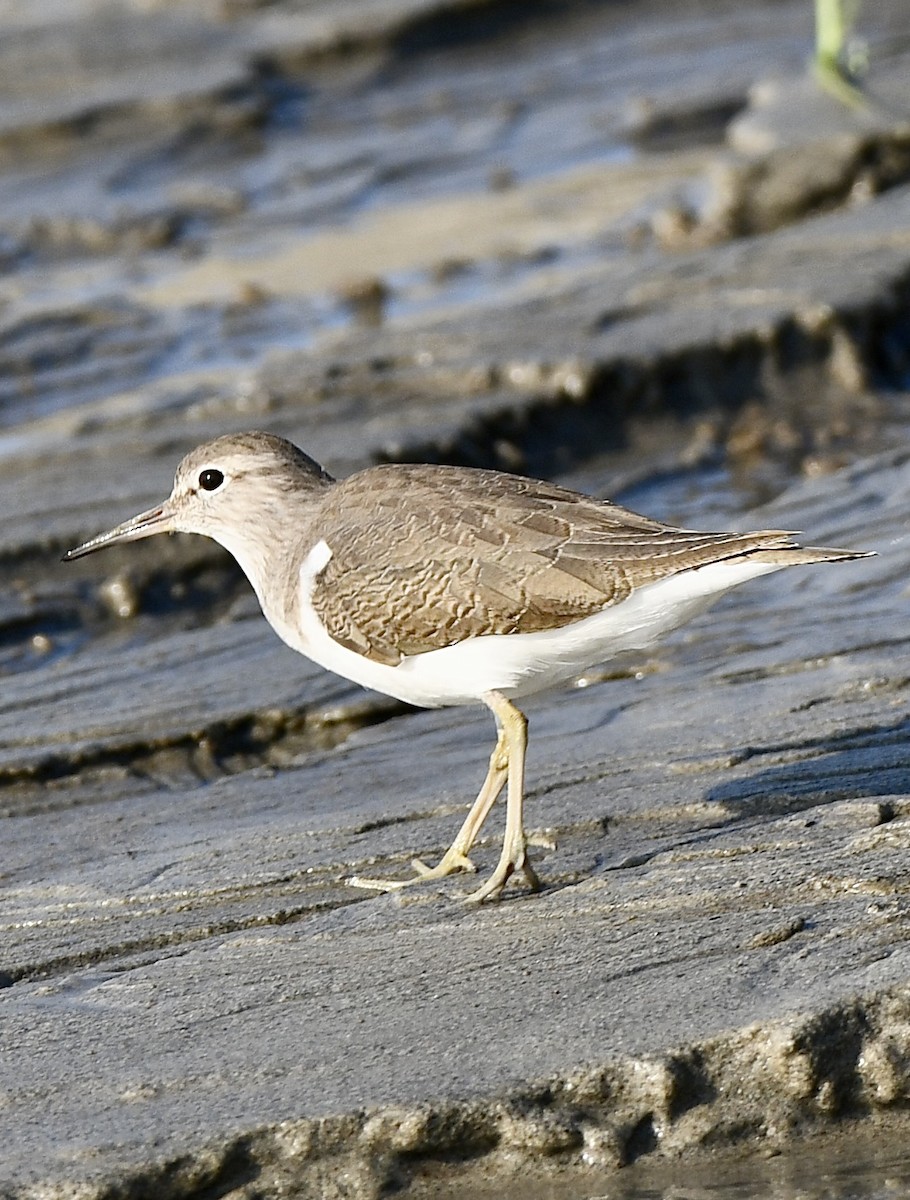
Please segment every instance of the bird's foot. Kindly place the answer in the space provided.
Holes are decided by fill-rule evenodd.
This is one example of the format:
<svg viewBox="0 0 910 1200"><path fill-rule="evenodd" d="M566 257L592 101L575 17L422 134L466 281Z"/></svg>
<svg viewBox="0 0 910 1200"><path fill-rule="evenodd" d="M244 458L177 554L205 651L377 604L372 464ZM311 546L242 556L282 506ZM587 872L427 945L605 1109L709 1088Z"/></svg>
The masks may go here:
<svg viewBox="0 0 910 1200"><path fill-rule="evenodd" d="M411 860L416 875L404 880L389 880L356 876L350 877L347 881L351 886L378 891L394 891L417 884L433 881L461 871L476 873L477 868L467 856L453 846L443 856L435 867L429 867L419 859Z"/></svg>
<svg viewBox="0 0 910 1200"><path fill-rule="evenodd" d="M435 867L431 868L419 860L411 860L417 874L409 878L402 880L352 876L345 882L355 887L382 892L397 891L414 885L440 879L459 871L476 872L477 868L469 858L457 851L450 849ZM478 903L491 898L498 898L508 880L517 872L521 872L532 892L540 890L541 884L527 854L527 843L523 840L514 847L504 850L494 871L482 886L465 897L466 902ZM542 845L549 849L554 848L554 842L545 838L529 838L528 843Z"/></svg>
<svg viewBox="0 0 910 1200"><path fill-rule="evenodd" d="M430 867L418 859L412 860L412 865L417 874L415 881L430 880L441 878L457 872L477 873L477 868L470 858L452 846L435 867Z"/></svg>
<svg viewBox="0 0 910 1200"><path fill-rule="evenodd" d="M528 858L525 839L521 838L514 846L505 847L495 870L486 882L479 888L465 897L467 903L480 903L489 898L498 898L506 883L516 871L521 871L532 891L539 891L541 886L539 879Z"/></svg>
<svg viewBox="0 0 910 1200"><path fill-rule="evenodd" d="M353 887L381 892L389 892L398 890L418 880L415 879L401 880L388 880L377 878L355 876L346 877L344 882Z"/></svg>

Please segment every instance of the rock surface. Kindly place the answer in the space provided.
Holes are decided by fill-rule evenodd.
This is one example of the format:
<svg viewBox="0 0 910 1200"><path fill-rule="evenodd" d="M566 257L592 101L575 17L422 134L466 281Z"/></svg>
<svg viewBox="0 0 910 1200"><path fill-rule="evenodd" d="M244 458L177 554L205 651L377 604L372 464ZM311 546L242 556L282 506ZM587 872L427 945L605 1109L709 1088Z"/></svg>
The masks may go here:
<svg viewBox="0 0 910 1200"><path fill-rule="evenodd" d="M0 394L0 564L0 896L0 1195L4 1197L377 1196L397 1187L433 1197L599 1180L626 1164L759 1143L774 1148L854 1118L894 1130L910 1095L910 971L905 932L910 801L905 655L908 569L910 197L903 125L880 115L844 126L849 147L832 159L832 101L806 107L803 135L771 136L786 107L748 90L766 71L799 71L808 35L808 5L704 6L570 6L554 21L545 5L520 22L505 4L91 4L8 8L0 113ZM557 846L535 852L546 889L474 910L460 904L464 879L384 897L350 889L350 874L397 874L445 849L480 781L494 732L482 711L416 713L320 672L274 639L233 562L204 539L157 539L63 567L62 550L163 497L180 454L208 436L251 426L290 435L337 473L383 458L451 460L545 473L688 525L755 524L807 530L807 542L876 550L877 559L784 572L740 590L656 651L593 671L582 687L530 701L529 817ZM908 77L897 4L878 5L873 31L891 105ZM810 146L833 168L823 194L793 167ZM501 829L492 819L476 858L490 869ZM744 130L771 139L743 154ZM760 513L741 511L793 485Z"/></svg>

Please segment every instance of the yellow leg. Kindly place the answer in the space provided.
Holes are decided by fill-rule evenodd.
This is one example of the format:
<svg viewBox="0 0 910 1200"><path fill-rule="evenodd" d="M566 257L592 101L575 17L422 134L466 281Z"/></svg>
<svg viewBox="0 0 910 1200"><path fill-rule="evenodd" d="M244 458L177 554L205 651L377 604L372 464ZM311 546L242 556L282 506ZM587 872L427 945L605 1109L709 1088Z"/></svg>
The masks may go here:
<svg viewBox="0 0 910 1200"><path fill-rule="evenodd" d="M353 886L382 891L395 890L415 884L441 878L458 871L477 871L468 854L505 783L509 772L509 757L504 730L500 728L495 749L491 756L487 775L479 793L456 837L436 867L430 868L419 860L414 860L415 876L405 880L386 880L355 876L347 881Z"/></svg>
<svg viewBox="0 0 910 1200"><path fill-rule="evenodd" d="M429 868L420 860L413 860L412 864L418 873L418 878L429 879L440 878L459 870L475 872L477 868L467 856L508 777L508 756L503 732L499 730L496 746L491 756L487 776L475 802L453 842L435 868Z"/></svg>
<svg viewBox="0 0 910 1200"><path fill-rule="evenodd" d="M482 697L495 715L500 732L500 741L504 738L507 756L508 785L506 827L500 859L492 875L481 887L467 897L468 901L478 903L492 896L498 896L507 881L515 871L520 870L533 890L540 889L539 880L530 863L527 852L528 840L524 829L523 812L524 773L527 742L527 720L522 712L499 692L491 692Z"/></svg>
<svg viewBox="0 0 910 1200"><path fill-rule="evenodd" d="M436 867L431 868L414 859L415 875L407 880L390 880L353 876L348 881L351 885L379 891L391 891L443 877L455 872L476 870L468 855L497 797L508 779L506 826L499 862L489 879L478 889L465 898L470 902L479 902L499 895L508 879L517 871L521 871L532 890L539 890L540 883L527 854L528 839L523 824L524 773L527 744L527 718L504 695L494 691L484 695L483 699L497 720L498 735L486 778L480 792L454 841Z"/></svg>

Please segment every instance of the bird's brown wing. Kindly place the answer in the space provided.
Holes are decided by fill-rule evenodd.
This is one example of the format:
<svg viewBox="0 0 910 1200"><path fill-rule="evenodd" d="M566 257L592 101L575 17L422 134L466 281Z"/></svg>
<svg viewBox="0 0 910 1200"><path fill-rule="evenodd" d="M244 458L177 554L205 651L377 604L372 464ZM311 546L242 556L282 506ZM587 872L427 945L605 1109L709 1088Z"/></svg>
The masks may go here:
<svg viewBox="0 0 910 1200"><path fill-rule="evenodd" d="M763 548L792 545L787 536L773 531L747 534L694 532L676 529L620 508L549 484L495 472L453 468L389 465L361 472L333 487L314 523L332 555L317 577L311 599L319 617L334 640L365 657L387 663L482 635L531 632L562 627L625 599L635 588L686 569Z"/></svg>

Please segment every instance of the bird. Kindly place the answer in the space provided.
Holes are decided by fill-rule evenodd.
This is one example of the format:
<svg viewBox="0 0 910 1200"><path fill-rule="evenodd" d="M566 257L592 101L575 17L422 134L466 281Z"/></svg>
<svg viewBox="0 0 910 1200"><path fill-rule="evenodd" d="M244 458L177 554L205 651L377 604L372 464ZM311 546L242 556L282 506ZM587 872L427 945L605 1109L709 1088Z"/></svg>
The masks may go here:
<svg viewBox="0 0 910 1200"><path fill-rule="evenodd" d="M475 903L499 896L508 880L520 872L532 892L542 887L529 855L523 812L528 720L515 701L571 681L623 651L644 649L709 606L733 586L788 566L866 558L863 551L799 546L789 531L703 532L675 527L550 482L493 470L458 466L383 463L337 480L294 444L272 433L256 431L219 436L189 452L178 465L171 494L163 502L66 552L64 561L163 532L203 534L227 548L244 571L272 628L288 646L341 677L421 708L485 704L495 719L497 735L484 783L450 847L433 868L415 858L414 874L402 879L350 878L354 885L388 892L476 868L469 855L498 796L506 788L505 832L498 862L485 882L465 898Z"/></svg>

